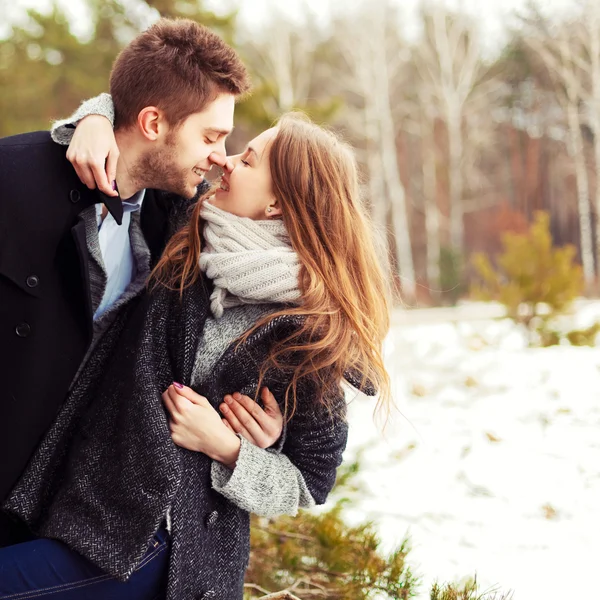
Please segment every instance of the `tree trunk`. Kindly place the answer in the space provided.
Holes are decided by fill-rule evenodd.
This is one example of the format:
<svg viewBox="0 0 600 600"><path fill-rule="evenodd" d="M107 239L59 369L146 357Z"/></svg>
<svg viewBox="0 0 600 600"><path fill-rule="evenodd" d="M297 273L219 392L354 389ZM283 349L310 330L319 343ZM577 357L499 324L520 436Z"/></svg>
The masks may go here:
<svg viewBox="0 0 600 600"><path fill-rule="evenodd" d="M382 266L387 277L391 277L388 217L389 211L383 178L381 157L378 150L380 146L380 130L377 112L372 96L368 93L365 97L365 128L369 197L371 208L371 213Z"/></svg>
<svg viewBox="0 0 600 600"><path fill-rule="evenodd" d="M375 233L375 240L385 275L390 280L392 276L390 247L389 204L386 192L380 151L381 147L381 128L378 99L375 92L374 67L376 60L370 34L362 26L357 28L353 21L351 31L345 33L344 41L353 40L345 50L349 58L357 94L361 97L363 104L362 110L360 135L364 136L365 148L365 157L364 161L367 172L367 184L368 196Z"/></svg>
<svg viewBox="0 0 600 600"><path fill-rule="evenodd" d="M388 68L389 63L385 47L385 6L383 2L379 2L373 7L374 29L371 41L373 45L375 96L378 102L378 106L381 147L380 151L384 177L390 200L392 213L392 223L395 239L396 260L401 280L402 297L409 302L414 302L416 298L416 284L409 224L407 215L406 194L399 172L395 128L390 101L389 77Z"/></svg>
<svg viewBox="0 0 600 600"><path fill-rule="evenodd" d="M511 170L513 195L513 201L512 206L524 214L529 214L528 209L526 205L524 187L523 183L524 179L522 153L520 140L521 134L511 121L508 129L510 148L509 146Z"/></svg>
<svg viewBox="0 0 600 600"><path fill-rule="evenodd" d="M530 134L527 139L526 144L525 162L526 166L525 170L526 174L525 181L525 192L527 211L525 215L540 209L539 188L541 157L541 138Z"/></svg>
<svg viewBox="0 0 600 600"><path fill-rule="evenodd" d="M381 143L381 130L378 111L378 102L373 93L373 74L372 64L367 65L363 63L360 75L363 88L364 104L365 137L366 145L366 162L368 173L368 185L371 214L376 234L383 267L387 277L391 276L388 230L388 219L389 209L385 192L385 187L383 179L382 163L379 151Z"/></svg>
<svg viewBox="0 0 600 600"><path fill-rule="evenodd" d="M462 255L464 248L464 218L462 162L463 150L462 129L462 112L456 101L448 99L447 116L449 163L448 169L450 210L450 237L452 249Z"/></svg>
<svg viewBox="0 0 600 600"><path fill-rule="evenodd" d="M414 302L416 295L416 287L410 231L407 215L406 196L405 190L400 177L395 136L395 131L389 99L388 81L385 66L380 64L379 69L380 73L377 77L380 102L381 134L381 156L384 177L390 200L392 213L392 222L395 240L396 257L401 283L403 297L406 301Z"/></svg>
<svg viewBox="0 0 600 600"><path fill-rule="evenodd" d="M569 153L573 159L575 168L578 203L578 207L580 230L580 239L581 257L585 282L588 286L593 284L594 278L594 258L593 254L588 175L585 160L583 141L581 131L578 105L573 102L567 102L567 112L569 131Z"/></svg>
<svg viewBox="0 0 600 600"><path fill-rule="evenodd" d="M426 265L428 286L433 299L438 300L440 296L440 254L441 250L440 235L440 215L437 200L437 175L435 137L435 119L428 115L423 119L422 130L422 165L425 224L426 234L426 252L427 260Z"/></svg>
<svg viewBox="0 0 600 600"><path fill-rule="evenodd" d="M279 108L282 112L286 112L292 109L294 105L295 94L292 79L292 54L288 28L281 24L274 36L274 44L272 61L274 73L278 91L278 104Z"/></svg>
<svg viewBox="0 0 600 600"><path fill-rule="evenodd" d="M595 3L591 8L591 14L589 15L588 28L590 39L590 65L592 89L592 96L590 109L591 115L591 124L594 140L595 169L596 175L595 200L595 225L596 257L596 272L600 280L600 29L600 8Z"/></svg>

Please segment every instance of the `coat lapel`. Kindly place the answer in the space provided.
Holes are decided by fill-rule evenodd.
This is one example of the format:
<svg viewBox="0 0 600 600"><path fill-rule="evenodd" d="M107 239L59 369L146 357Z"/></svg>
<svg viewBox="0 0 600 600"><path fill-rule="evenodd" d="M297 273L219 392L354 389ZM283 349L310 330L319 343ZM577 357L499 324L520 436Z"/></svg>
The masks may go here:
<svg viewBox="0 0 600 600"><path fill-rule="evenodd" d="M91 337L93 336L93 308L90 290L90 279L87 243L86 238L86 225L83 216L79 213L76 223L71 229L71 234L76 248L79 261L81 279L83 286L83 294L85 305L86 322L88 335Z"/></svg>
<svg viewBox="0 0 600 600"><path fill-rule="evenodd" d="M209 305L210 284L203 276L184 291L183 298L179 298L178 290L170 292L171 302L171 314L175 317L169 319L169 352L171 357L174 375L179 378L174 380L190 385L200 333L203 329L208 313Z"/></svg>
<svg viewBox="0 0 600 600"><path fill-rule="evenodd" d="M153 267L162 253L165 246L169 219L168 206L163 194L151 189L147 189L142 206L141 211L140 219L142 231L148 247L151 253L151 263Z"/></svg>
<svg viewBox="0 0 600 600"><path fill-rule="evenodd" d="M96 211L95 205L84 210L82 214L85 223L86 235L86 244L88 255L91 259L88 263L89 284L88 286L92 308L92 313L94 314L101 302L107 285L108 278L105 265L100 247Z"/></svg>

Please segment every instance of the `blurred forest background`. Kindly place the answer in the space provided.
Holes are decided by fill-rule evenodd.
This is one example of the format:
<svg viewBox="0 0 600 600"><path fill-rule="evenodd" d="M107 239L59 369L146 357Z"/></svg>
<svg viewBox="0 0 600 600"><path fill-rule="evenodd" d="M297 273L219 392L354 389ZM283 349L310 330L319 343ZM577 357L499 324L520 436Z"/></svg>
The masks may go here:
<svg viewBox="0 0 600 600"><path fill-rule="evenodd" d="M56 4L48 15L31 10L20 25L7 25L7 5L0 5L0 22L6 25L0 44L0 136L49 127L51 120L68 115L82 100L107 90L110 67L120 48L159 15L193 18L216 30L239 50L254 76L255 92L237 108L236 131L228 147L232 152L284 112L295 107L340 131L356 147L366 193L384 248L390 258L390 273L408 306L451 304L467 293L475 274L471 257L478 252L493 258L501 251L504 232L525 233L539 211L547 211L554 246L573 245L588 295L597 294L600 269L600 185L597 174L600 163L600 4L595 0L575 0L567 18L547 15L533 2L513 16L503 43L491 53L478 20L466 11L450 9L440 2L423 1L419 8L417 34L407 35L401 25L404 14L396 1L368 0L336 12L324 23L306 7L299 17L286 15L285 3L276 3L260 28L245 29L235 12L216 14L199 0L84 0L92 20L91 34L75 37L65 14Z"/></svg>

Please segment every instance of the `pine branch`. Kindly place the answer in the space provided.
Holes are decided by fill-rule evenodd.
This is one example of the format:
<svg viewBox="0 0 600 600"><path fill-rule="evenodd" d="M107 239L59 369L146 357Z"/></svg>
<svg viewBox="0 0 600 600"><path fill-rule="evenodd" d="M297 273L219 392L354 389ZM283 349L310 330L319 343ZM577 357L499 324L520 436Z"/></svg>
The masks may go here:
<svg viewBox="0 0 600 600"><path fill-rule="evenodd" d="M260 597L258 600L301 600L301 599L287 591L278 592Z"/></svg>
<svg viewBox="0 0 600 600"><path fill-rule="evenodd" d="M269 528L270 527L253 526L252 529L258 529L272 535L292 539L296 539L308 542L312 542L313 538L312 537L300 534L282 531Z"/></svg>

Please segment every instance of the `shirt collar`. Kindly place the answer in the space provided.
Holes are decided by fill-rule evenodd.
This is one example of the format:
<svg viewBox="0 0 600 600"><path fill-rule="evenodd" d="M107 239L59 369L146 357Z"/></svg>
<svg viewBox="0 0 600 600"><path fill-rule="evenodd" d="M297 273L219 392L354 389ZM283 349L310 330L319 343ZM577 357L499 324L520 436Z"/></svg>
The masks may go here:
<svg viewBox="0 0 600 600"><path fill-rule="evenodd" d="M122 200L124 212L132 212L140 210L143 201L147 190L143 189L131 197L126 200Z"/></svg>
<svg viewBox="0 0 600 600"><path fill-rule="evenodd" d="M96 188L96 192L98 197L98 203L103 203L111 214L118 225L121 226L124 212L132 212L141 208L141 205L145 195L145 189L140 191L130 198L124 201L118 196L114 197L108 196Z"/></svg>

